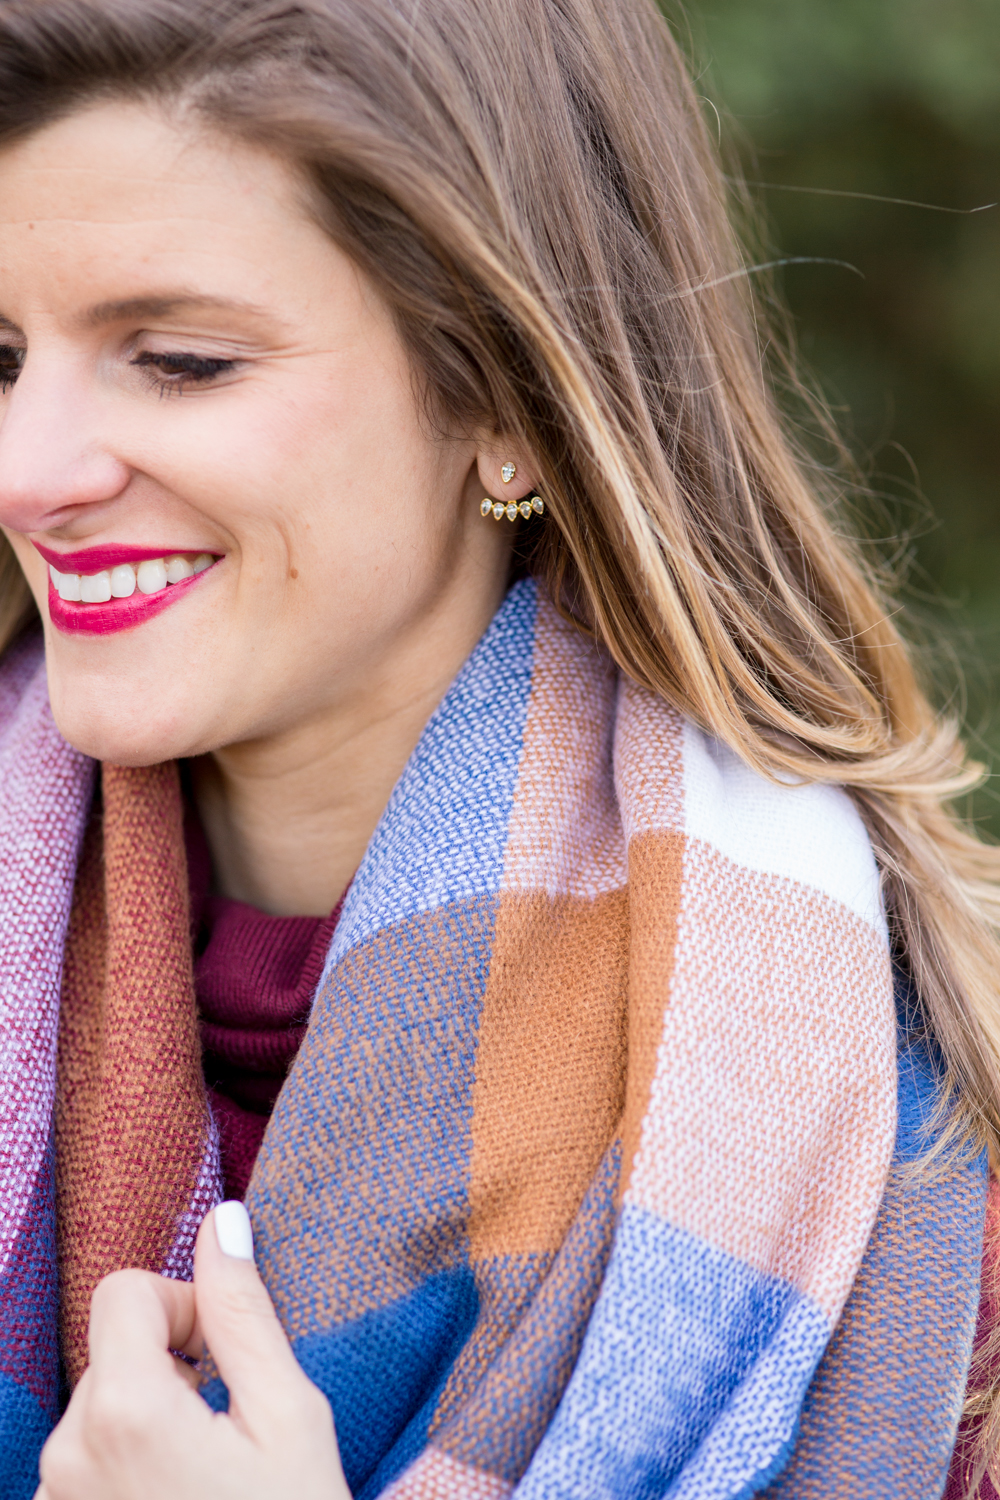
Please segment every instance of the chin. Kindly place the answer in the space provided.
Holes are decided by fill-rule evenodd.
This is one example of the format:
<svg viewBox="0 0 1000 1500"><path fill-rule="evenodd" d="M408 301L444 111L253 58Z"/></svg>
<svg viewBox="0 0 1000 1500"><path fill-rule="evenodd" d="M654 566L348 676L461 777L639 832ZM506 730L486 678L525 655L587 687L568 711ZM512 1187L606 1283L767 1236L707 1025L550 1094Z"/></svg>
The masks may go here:
<svg viewBox="0 0 1000 1500"><path fill-rule="evenodd" d="M55 632L47 632L46 655L49 697L55 724L68 743L90 758L124 766L148 766L198 753L204 747L194 741L206 731L204 676L186 640L140 642L112 637L107 643L67 641ZM186 672L176 664L186 661L190 664Z"/></svg>
<svg viewBox="0 0 1000 1500"><path fill-rule="evenodd" d="M95 713L92 708L73 701L76 695L70 694L65 696L53 695L52 709L57 728L70 745L91 758L117 765L138 767L151 765L200 753L191 743L190 735L178 732L178 726L169 724L157 713L149 723L128 716L124 724L119 716L103 712Z"/></svg>

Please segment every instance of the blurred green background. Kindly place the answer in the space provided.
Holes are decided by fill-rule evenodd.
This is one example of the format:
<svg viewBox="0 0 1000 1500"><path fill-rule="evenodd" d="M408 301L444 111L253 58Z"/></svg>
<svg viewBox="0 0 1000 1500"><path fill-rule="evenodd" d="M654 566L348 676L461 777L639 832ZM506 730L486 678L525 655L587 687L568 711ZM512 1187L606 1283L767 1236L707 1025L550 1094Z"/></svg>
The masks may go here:
<svg viewBox="0 0 1000 1500"><path fill-rule="evenodd" d="M765 217L768 254L849 261L862 275L829 265L791 265L779 271L779 288L792 311L801 357L826 394L872 486L873 526L892 552L894 534L912 538L913 561L904 598L940 696L964 707L971 745L1000 772L1000 208L973 214L948 213L831 194L839 192L905 199L964 210L1000 200L1000 0L688 0L679 35L694 62L713 128L717 108L724 146L737 147L748 179L776 185L752 190ZM969 811L1000 836L1000 775L994 775ZM825 189L823 195L784 188Z"/></svg>

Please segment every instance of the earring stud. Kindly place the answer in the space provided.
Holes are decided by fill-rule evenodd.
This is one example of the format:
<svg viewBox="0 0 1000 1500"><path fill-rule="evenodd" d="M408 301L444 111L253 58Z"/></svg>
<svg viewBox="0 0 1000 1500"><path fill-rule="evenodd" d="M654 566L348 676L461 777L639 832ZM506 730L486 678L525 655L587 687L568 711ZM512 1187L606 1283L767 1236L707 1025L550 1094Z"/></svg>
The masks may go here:
<svg viewBox="0 0 1000 1500"><path fill-rule="evenodd" d="M505 462L500 471L502 482L505 486L512 481L516 474L516 465L511 461Z"/></svg>

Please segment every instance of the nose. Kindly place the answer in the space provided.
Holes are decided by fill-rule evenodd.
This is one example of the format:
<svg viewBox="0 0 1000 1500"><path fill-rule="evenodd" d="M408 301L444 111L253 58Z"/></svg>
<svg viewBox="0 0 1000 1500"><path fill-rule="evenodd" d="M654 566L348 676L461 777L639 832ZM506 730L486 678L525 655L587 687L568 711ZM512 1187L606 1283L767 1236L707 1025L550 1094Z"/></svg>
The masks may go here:
<svg viewBox="0 0 1000 1500"><path fill-rule="evenodd" d="M130 469L102 440L98 410L84 380L52 356L33 361L29 354L15 384L0 405L0 523L20 533L44 531L65 523L78 508L113 498L122 492L130 479Z"/></svg>

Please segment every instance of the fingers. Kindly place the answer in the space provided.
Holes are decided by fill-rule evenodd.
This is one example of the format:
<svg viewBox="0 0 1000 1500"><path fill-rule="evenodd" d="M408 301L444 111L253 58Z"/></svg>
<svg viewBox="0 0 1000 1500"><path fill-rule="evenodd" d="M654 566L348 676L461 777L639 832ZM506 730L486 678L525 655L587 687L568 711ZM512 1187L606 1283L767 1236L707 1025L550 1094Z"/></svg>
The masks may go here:
<svg viewBox="0 0 1000 1500"><path fill-rule="evenodd" d="M195 1295L193 1286L137 1270L126 1270L105 1277L92 1297L89 1337L91 1359L75 1389L64 1416L44 1446L40 1463L42 1483L37 1500L110 1500L111 1496L141 1492L107 1484L107 1474L130 1470L136 1463L155 1468L157 1454L183 1431L197 1435L211 1424L211 1415L193 1390L185 1367L170 1354L171 1347L200 1346L195 1327Z"/></svg>
<svg viewBox="0 0 1000 1500"><path fill-rule="evenodd" d="M174 1372L194 1391L200 1391L202 1377L197 1364L184 1361L175 1353L174 1358ZM200 1338L198 1339L199 1347L203 1351Z"/></svg>
<svg viewBox="0 0 1000 1500"><path fill-rule="evenodd" d="M215 1497L220 1500L264 1500L279 1494L300 1500L351 1500L340 1462L329 1403L298 1366L253 1262L249 1221L241 1204L229 1204L206 1218L198 1237L195 1286L134 1271L117 1273L102 1282L92 1302L91 1362L77 1386L65 1415L42 1450L40 1500L171 1500L175 1495ZM186 1382L170 1348L197 1346L200 1324L231 1395L229 1417L215 1415Z"/></svg>
<svg viewBox="0 0 1000 1500"><path fill-rule="evenodd" d="M92 1299L89 1329L90 1366L98 1373L121 1372L125 1367L139 1375L174 1368L175 1364L168 1350L181 1349L197 1357L201 1347L196 1324L196 1303L193 1286L138 1270L122 1270L105 1277L96 1288Z"/></svg>
<svg viewBox="0 0 1000 1500"><path fill-rule="evenodd" d="M195 1259L195 1284L200 1330L231 1395L230 1415L246 1430L258 1436L286 1425L291 1407L300 1418L308 1412L315 1420L332 1421L326 1400L303 1373L294 1356L254 1262L250 1222L243 1204L236 1201L222 1204L204 1219L198 1236Z"/></svg>

